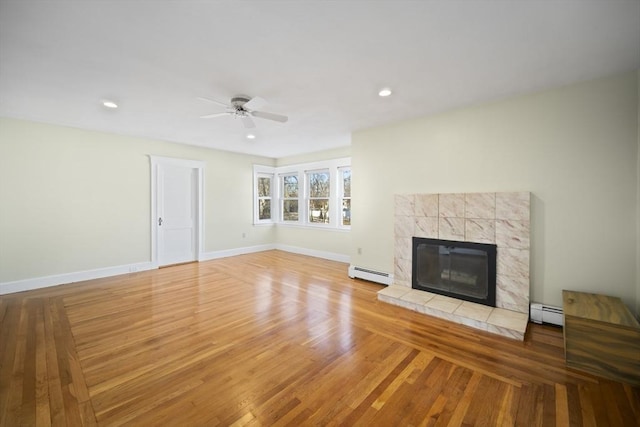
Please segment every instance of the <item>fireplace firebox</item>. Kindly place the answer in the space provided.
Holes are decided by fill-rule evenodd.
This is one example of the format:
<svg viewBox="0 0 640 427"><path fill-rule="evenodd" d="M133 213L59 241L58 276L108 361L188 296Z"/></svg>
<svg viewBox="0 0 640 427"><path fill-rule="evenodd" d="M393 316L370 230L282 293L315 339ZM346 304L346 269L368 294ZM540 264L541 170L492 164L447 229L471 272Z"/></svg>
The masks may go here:
<svg viewBox="0 0 640 427"><path fill-rule="evenodd" d="M495 307L496 299L496 258L497 246L493 244L444 240L413 237L412 278L412 288L435 293L460 299Z"/></svg>

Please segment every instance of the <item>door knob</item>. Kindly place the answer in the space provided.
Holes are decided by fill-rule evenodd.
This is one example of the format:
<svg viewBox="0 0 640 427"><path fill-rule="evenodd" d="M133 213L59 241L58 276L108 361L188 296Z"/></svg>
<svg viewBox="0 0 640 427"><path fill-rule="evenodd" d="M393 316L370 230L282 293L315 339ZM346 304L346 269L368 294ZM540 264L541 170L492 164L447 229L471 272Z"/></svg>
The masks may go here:
<svg viewBox="0 0 640 427"><path fill-rule="evenodd" d="M163 221L162 220L161 216L158 220L158 225L161 226Z"/></svg>

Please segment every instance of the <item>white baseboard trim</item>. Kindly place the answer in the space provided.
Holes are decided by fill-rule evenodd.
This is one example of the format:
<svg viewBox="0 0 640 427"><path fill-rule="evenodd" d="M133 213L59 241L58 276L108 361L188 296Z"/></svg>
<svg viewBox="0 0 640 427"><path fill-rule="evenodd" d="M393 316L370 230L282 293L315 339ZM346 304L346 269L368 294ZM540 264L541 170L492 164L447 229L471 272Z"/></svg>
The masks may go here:
<svg viewBox="0 0 640 427"><path fill-rule="evenodd" d="M199 261L205 261L222 258L264 251L276 249L276 244L263 244L265 245L260 245L245 247L216 251L202 253Z"/></svg>
<svg viewBox="0 0 640 427"><path fill-rule="evenodd" d="M276 244L275 249L293 253L315 257L335 261L347 263L351 262L350 261L350 256L331 252L320 251L316 250L281 244Z"/></svg>
<svg viewBox="0 0 640 427"><path fill-rule="evenodd" d="M158 268L150 262L143 262L130 264L69 273L20 280L0 283L0 295L26 291L54 286L71 283L107 277L153 269Z"/></svg>
<svg viewBox="0 0 640 427"><path fill-rule="evenodd" d="M65 284L89 280L154 269L158 267L151 262L136 263L76 272L5 282L0 282L0 295L32 290ZM260 245L208 252L202 253L199 261L204 261L276 249L288 252L310 256L339 262L350 263L350 257L346 255L280 244L265 244Z"/></svg>

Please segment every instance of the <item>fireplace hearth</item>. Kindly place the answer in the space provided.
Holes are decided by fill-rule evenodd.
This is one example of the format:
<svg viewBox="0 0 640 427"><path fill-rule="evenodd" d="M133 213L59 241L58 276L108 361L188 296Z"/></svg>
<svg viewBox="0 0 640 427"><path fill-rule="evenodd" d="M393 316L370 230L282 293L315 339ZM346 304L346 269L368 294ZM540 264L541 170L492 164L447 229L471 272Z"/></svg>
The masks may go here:
<svg viewBox="0 0 640 427"><path fill-rule="evenodd" d="M394 198L394 265L393 284L377 293L380 300L422 313L523 341L529 315L530 211L532 198L530 192L496 192L492 193L462 193L396 194ZM470 301L459 296L450 297L447 290L432 289L428 292L412 288L414 272L412 246L413 237L488 244L496 246L495 279L495 307ZM454 278L462 278L463 283L475 281L475 274L453 274ZM451 278L451 272L442 270L439 277Z"/></svg>
<svg viewBox="0 0 640 427"><path fill-rule="evenodd" d="M496 259L497 245L491 244L413 237L412 262L412 288L486 305L492 307L496 307Z"/></svg>

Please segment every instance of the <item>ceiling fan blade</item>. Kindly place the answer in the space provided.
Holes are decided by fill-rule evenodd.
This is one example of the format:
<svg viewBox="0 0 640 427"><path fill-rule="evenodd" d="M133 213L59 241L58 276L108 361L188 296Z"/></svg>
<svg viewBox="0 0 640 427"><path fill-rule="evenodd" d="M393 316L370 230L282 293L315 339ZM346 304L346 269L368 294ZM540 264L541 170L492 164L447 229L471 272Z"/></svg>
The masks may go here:
<svg viewBox="0 0 640 427"><path fill-rule="evenodd" d="M242 122L245 128L249 129L250 128L255 128L255 124L251 118L250 116L246 115L241 117Z"/></svg>
<svg viewBox="0 0 640 427"><path fill-rule="evenodd" d="M267 101L264 99L260 97L253 97L243 105L243 108L249 110L258 110L262 108L267 105Z"/></svg>
<svg viewBox="0 0 640 427"><path fill-rule="evenodd" d="M287 116L277 114L273 113L257 111L252 111L250 114L255 117L280 122L282 123L287 122L288 118Z"/></svg>
<svg viewBox="0 0 640 427"><path fill-rule="evenodd" d="M212 103L220 105L228 108L229 106L229 104L228 103L224 103L216 100L202 97L198 97L197 99L203 101Z"/></svg>
<svg viewBox="0 0 640 427"><path fill-rule="evenodd" d="M226 112L222 112L224 113L215 113L201 116L199 117L205 119L219 117L232 114L233 113Z"/></svg>

